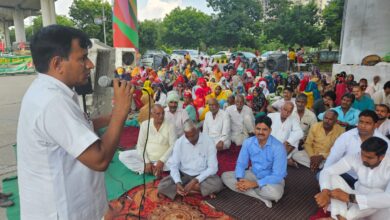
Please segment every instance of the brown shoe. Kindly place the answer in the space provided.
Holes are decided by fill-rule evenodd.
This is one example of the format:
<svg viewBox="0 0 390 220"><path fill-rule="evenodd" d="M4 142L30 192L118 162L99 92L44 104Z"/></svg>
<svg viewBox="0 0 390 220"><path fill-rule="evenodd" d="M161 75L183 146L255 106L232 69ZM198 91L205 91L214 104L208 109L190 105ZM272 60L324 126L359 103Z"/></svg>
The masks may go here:
<svg viewBox="0 0 390 220"><path fill-rule="evenodd" d="M2 208L13 206L14 204L14 202L10 200L6 199L0 199L0 207L4 207Z"/></svg>

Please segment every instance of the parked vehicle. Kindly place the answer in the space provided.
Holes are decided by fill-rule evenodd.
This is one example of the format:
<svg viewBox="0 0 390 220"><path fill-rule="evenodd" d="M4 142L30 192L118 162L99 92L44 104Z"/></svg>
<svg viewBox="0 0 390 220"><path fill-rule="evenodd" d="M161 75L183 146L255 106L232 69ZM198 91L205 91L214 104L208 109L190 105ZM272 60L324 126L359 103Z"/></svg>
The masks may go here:
<svg viewBox="0 0 390 220"><path fill-rule="evenodd" d="M231 54L231 58L233 57L238 58L236 57L240 57L241 61L245 63L249 64L251 63L253 58L256 58L256 55L254 53L241 51L236 51L238 52L235 52Z"/></svg>
<svg viewBox="0 0 390 220"><path fill-rule="evenodd" d="M283 51L268 51L260 55L259 60L261 62L266 62L269 58L271 56L275 54L287 54L287 52Z"/></svg>
<svg viewBox="0 0 390 220"><path fill-rule="evenodd" d="M219 51L219 52L213 55L212 55L210 60L221 59L224 55L229 61L231 54L231 52L227 51Z"/></svg>
<svg viewBox="0 0 390 220"><path fill-rule="evenodd" d="M183 60L185 56L187 53L188 52L191 58L191 62L195 62L196 64L200 64L201 62L201 57L205 58L209 58L209 57L206 53L198 51L199 50L189 49L176 49L178 50L173 50L173 51L171 55L171 60L177 63L181 60Z"/></svg>
<svg viewBox="0 0 390 220"><path fill-rule="evenodd" d="M161 50L148 50L142 55L141 60L141 62L143 66L152 67L153 69L154 65L154 60L157 56L159 58L157 59L162 59L162 57L166 57L164 58L168 60L166 61L169 62L169 55L163 51Z"/></svg>

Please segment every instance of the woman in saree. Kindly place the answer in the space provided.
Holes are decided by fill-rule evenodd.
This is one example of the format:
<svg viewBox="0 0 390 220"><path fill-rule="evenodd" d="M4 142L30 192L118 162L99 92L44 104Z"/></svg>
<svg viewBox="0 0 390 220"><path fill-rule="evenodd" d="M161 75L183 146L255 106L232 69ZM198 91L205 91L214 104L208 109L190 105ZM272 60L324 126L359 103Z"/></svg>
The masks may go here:
<svg viewBox="0 0 390 220"><path fill-rule="evenodd" d="M193 122L197 122L199 117L198 112L195 107L193 101L191 92L187 91L185 92L184 93L184 97L183 110L184 108L187 112L189 117Z"/></svg>
<svg viewBox="0 0 390 220"><path fill-rule="evenodd" d="M265 115L266 115L266 111L267 103L266 99L264 95L261 87L255 87L252 94L253 98L252 103L252 109L255 116L255 118Z"/></svg>

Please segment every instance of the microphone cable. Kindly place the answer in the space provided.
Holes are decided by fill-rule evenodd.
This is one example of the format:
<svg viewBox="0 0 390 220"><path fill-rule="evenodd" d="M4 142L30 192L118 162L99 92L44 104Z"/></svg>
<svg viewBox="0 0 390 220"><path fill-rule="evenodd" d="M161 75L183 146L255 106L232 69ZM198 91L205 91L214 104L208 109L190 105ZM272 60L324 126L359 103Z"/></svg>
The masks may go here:
<svg viewBox="0 0 390 220"><path fill-rule="evenodd" d="M146 165L145 156L147 143L148 141L150 124L151 114L151 95L147 89L142 89L142 91L145 91L148 95L149 100L148 119L147 130L146 139L143 151L143 161L144 165L143 180L143 191L140 202L139 207L138 219L140 220L141 218L141 211L142 211L144 207L143 206L145 200L146 188L146 174L145 169L146 171Z"/></svg>

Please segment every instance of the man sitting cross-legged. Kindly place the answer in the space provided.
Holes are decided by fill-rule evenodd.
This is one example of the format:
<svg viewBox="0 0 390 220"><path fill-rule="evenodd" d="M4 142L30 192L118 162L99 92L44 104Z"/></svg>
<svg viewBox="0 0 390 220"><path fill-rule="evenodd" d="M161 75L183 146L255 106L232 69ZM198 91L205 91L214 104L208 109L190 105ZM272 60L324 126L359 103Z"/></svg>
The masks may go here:
<svg viewBox="0 0 390 220"><path fill-rule="evenodd" d="M298 166L295 161L291 159L293 153L297 152L300 139L302 139L304 134L300 126L300 124L297 118L291 115L293 111L294 107L293 102L286 101L283 105L280 112L271 113L267 115L272 121L272 136L274 137L284 144L288 155L288 165Z"/></svg>
<svg viewBox="0 0 390 220"><path fill-rule="evenodd" d="M331 212L332 219L361 219L383 211L388 211L390 207L390 159L387 153L388 145L386 141L377 137L370 137L361 144L361 152L352 154L346 156L336 163L331 166L326 168L321 172L319 181L322 191L315 196L317 203L320 207L328 208ZM340 175L350 170L352 170L357 173L358 179L355 185L354 191ZM384 219L383 216L379 219Z"/></svg>
<svg viewBox="0 0 390 220"><path fill-rule="evenodd" d="M255 119L253 113L252 109L245 105L245 99L243 95L239 94L235 98L235 105L232 105L226 108L226 112L229 115L231 124L231 142L235 143L237 146L241 146L244 140L248 137L250 133L253 133Z"/></svg>
<svg viewBox="0 0 390 220"><path fill-rule="evenodd" d="M142 174L144 171L144 162L143 157L144 155L146 165L145 172L150 173L160 178L162 171L167 171L169 170L165 164L171 154L173 146L176 140L176 135L174 125L166 120L164 117L165 113L163 107L157 103L152 108L152 119L150 119L150 124L148 124L148 119L141 124L138 138L137 149L133 150L124 151L119 154L119 160L132 171ZM148 132L148 126L149 128L149 135ZM146 144L146 151L145 148L145 142Z"/></svg>
<svg viewBox="0 0 390 220"><path fill-rule="evenodd" d="M355 154L360 152L360 147L362 142L371 137L374 136L381 138L390 144L390 141L378 131L376 130L375 125L378 120L376 113L370 110L366 110L361 112L359 116L359 122L357 128L352 129L342 134L338 137L333 145L325 163L324 168L331 166L337 162L343 157L349 154ZM342 176L350 185L352 189L356 180L357 174L351 170L347 173L342 175Z"/></svg>
<svg viewBox="0 0 390 220"><path fill-rule="evenodd" d="M336 140L345 130L344 128L337 124L338 113L331 109L325 112L323 121L315 123L310 129L308 135L304 144L304 150L299 151L295 152L292 156L293 160L309 168L314 172L322 168L329 153L331 148Z"/></svg>
<svg viewBox="0 0 390 220"><path fill-rule="evenodd" d="M272 201L278 201L283 195L285 183L284 179L287 174L287 168L286 151L284 145L274 137L271 135L271 130L272 120L267 116L263 116L256 119L255 132L255 136L249 138L244 141L243 145L238 157L235 171L226 172L222 174L222 179L225 185L234 191L239 192L258 199L262 201L270 208L272 207ZM252 165L251 169L247 170L249 161L250 160Z"/></svg>
<svg viewBox="0 0 390 220"><path fill-rule="evenodd" d="M203 125L203 132L213 139L216 147L218 151L224 150L225 149L229 149L231 144L230 135L230 119L228 114L223 110L219 109L219 104L216 98L210 98L208 101L210 111L206 113L206 116Z"/></svg>
<svg viewBox="0 0 390 220"><path fill-rule="evenodd" d="M223 187L220 177L216 175L218 169L217 150L212 139L205 134L199 132L195 125L190 119L184 122L184 135L177 140L174 146L172 155L168 162L168 165L170 169L170 175L161 180L158 186L158 192L172 199L176 198L176 195L185 196L191 194L195 194L199 193L203 196L215 197L215 193L221 191Z"/></svg>

